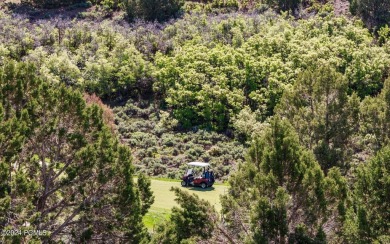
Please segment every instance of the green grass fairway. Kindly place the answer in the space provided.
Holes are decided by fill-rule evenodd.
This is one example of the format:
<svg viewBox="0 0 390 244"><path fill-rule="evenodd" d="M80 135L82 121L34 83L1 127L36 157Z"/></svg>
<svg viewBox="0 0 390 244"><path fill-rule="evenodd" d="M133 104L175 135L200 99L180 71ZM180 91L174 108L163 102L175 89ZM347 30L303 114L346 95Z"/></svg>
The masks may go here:
<svg viewBox="0 0 390 244"><path fill-rule="evenodd" d="M149 231L153 231L155 226L160 223L169 218L171 208L178 205L175 201L175 197L174 193L170 191L171 186L176 186L191 193L195 193L201 198L210 202L214 206L217 211L221 211L220 195L227 193L228 186L224 185L214 185L210 188L202 189L199 187L181 187L180 182L178 181L171 181L151 179L151 188L155 197L155 201L144 218L144 222Z"/></svg>

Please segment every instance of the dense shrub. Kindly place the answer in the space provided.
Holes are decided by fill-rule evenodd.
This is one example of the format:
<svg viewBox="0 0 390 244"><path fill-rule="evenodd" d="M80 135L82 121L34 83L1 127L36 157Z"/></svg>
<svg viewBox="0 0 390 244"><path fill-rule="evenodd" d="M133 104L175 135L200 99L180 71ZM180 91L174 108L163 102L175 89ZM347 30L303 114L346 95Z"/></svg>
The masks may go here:
<svg viewBox="0 0 390 244"><path fill-rule="evenodd" d="M212 237L212 233L216 225L217 214L213 206L209 202L199 198L197 195L188 193L178 188L172 188L171 189L175 194L175 200L180 207L173 207L170 219L166 221L166 223L159 225L157 228L156 234L150 243L190 243L209 242Z"/></svg>
<svg viewBox="0 0 390 244"><path fill-rule="evenodd" d="M189 161L203 161L210 162L218 180L226 180L230 171L243 160L244 150L243 146L224 135L202 130L195 132L179 132L175 131L176 127L171 127L171 123L161 122L167 118L165 113L158 113L164 115L158 118L153 115L155 111L148 107L141 109L138 103L130 100L126 105L114 109L117 116L118 129L124 141L134 149L135 164L139 166L139 170L150 175L156 175L176 178L181 177ZM215 153L215 148L218 148L218 153ZM165 131L161 135L160 131Z"/></svg>
<svg viewBox="0 0 390 244"><path fill-rule="evenodd" d="M351 4L351 12L357 14L361 15L368 23L370 26L381 25L388 23L390 23L390 1L388 0L350 0Z"/></svg>
<svg viewBox="0 0 390 244"><path fill-rule="evenodd" d="M124 0L123 3L125 7L129 19L131 20L135 18L143 18L149 21L163 21L173 17L176 15L184 4L184 0Z"/></svg>
<svg viewBox="0 0 390 244"><path fill-rule="evenodd" d="M272 5L276 5L281 11L295 10L302 1L300 0L266 0L265 2Z"/></svg>
<svg viewBox="0 0 390 244"><path fill-rule="evenodd" d="M219 131L224 131L232 125L233 118L245 107L249 107L252 111L256 111L256 117L262 119L274 114L274 109L286 89L295 82L299 73L311 66L329 64L346 79L348 86L348 93L356 92L360 98L377 94L383 88L383 82L388 75L387 67L390 63L389 52L382 47L370 46L373 40L368 31L360 27L360 22L351 23L341 18L318 18L294 23L265 15L262 19L253 18L251 22L241 22L240 18L233 18L228 21L211 19L212 27L202 29L205 31L189 29L202 38L178 40L183 44L168 55L160 53L155 56L156 69L154 87L156 93L165 98L163 106L173 109L173 115L184 128L200 127ZM234 39L238 32L243 38L239 48L234 48ZM172 35L180 36L180 30L175 27L165 29ZM263 23L262 32L258 34L259 24ZM272 25L265 24L268 17ZM205 26L201 22L195 26ZM245 33L249 29L251 33Z"/></svg>
<svg viewBox="0 0 390 244"><path fill-rule="evenodd" d="M343 226L343 236L346 242L353 242L356 240L363 240L366 242L377 243L386 243L390 241L390 234L389 230L390 226L390 209L389 205L390 185L389 177L390 163L390 149L388 146L384 146L373 159L357 169L356 180L353 186L353 205L347 210L345 220Z"/></svg>

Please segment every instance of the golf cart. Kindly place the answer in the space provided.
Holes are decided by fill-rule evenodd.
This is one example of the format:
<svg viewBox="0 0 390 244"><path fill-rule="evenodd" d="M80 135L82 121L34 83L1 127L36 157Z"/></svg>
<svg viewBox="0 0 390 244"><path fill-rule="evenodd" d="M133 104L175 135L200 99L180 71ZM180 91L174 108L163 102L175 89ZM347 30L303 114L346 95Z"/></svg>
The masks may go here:
<svg viewBox="0 0 390 244"><path fill-rule="evenodd" d="M207 187L211 187L214 183L215 182L214 175L212 171L209 171L209 167L210 165L209 163L199 162L191 162L187 164L188 166L186 173L182 178L182 180L181 184L183 187L190 186L201 186L203 189ZM196 170L195 172L195 167L202 167L203 170L201 171L199 175L198 176Z"/></svg>

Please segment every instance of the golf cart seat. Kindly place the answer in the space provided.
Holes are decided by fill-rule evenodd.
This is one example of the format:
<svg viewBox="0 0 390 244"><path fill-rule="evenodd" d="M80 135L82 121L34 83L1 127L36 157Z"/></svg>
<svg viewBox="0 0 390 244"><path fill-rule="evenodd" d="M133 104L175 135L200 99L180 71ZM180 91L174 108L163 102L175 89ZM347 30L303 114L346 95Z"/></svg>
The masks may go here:
<svg viewBox="0 0 390 244"><path fill-rule="evenodd" d="M186 176L187 176L193 175L193 169L191 168L189 169L188 170L186 174Z"/></svg>

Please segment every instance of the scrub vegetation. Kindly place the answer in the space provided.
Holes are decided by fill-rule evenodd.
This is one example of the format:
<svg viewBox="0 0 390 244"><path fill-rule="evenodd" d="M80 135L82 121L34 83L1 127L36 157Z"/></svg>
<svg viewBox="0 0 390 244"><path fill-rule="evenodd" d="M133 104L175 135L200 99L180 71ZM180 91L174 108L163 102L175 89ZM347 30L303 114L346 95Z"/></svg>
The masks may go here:
<svg viewBox="0 0 390 244"><path fill-rule="evenodd" d="M390 174L390 2L371 0L332 1L302 0L229 0L225 1L141 0L62 1L26 0L0 3L0 229L48 230L47 236L2 236L0 242L47 242L205 243L390 243ZM217 206L207 198L212 188L194 195L185 190L173 187L169 193L169 205L161 207L165 200L149 177L179 179L189 161L210 162L218 182L230 185ZM349 6L350 12L341 11L337 6ZM160 223L151 222L151 216L158 216ZM172 185L176 181L160 181Z"/></svg>

